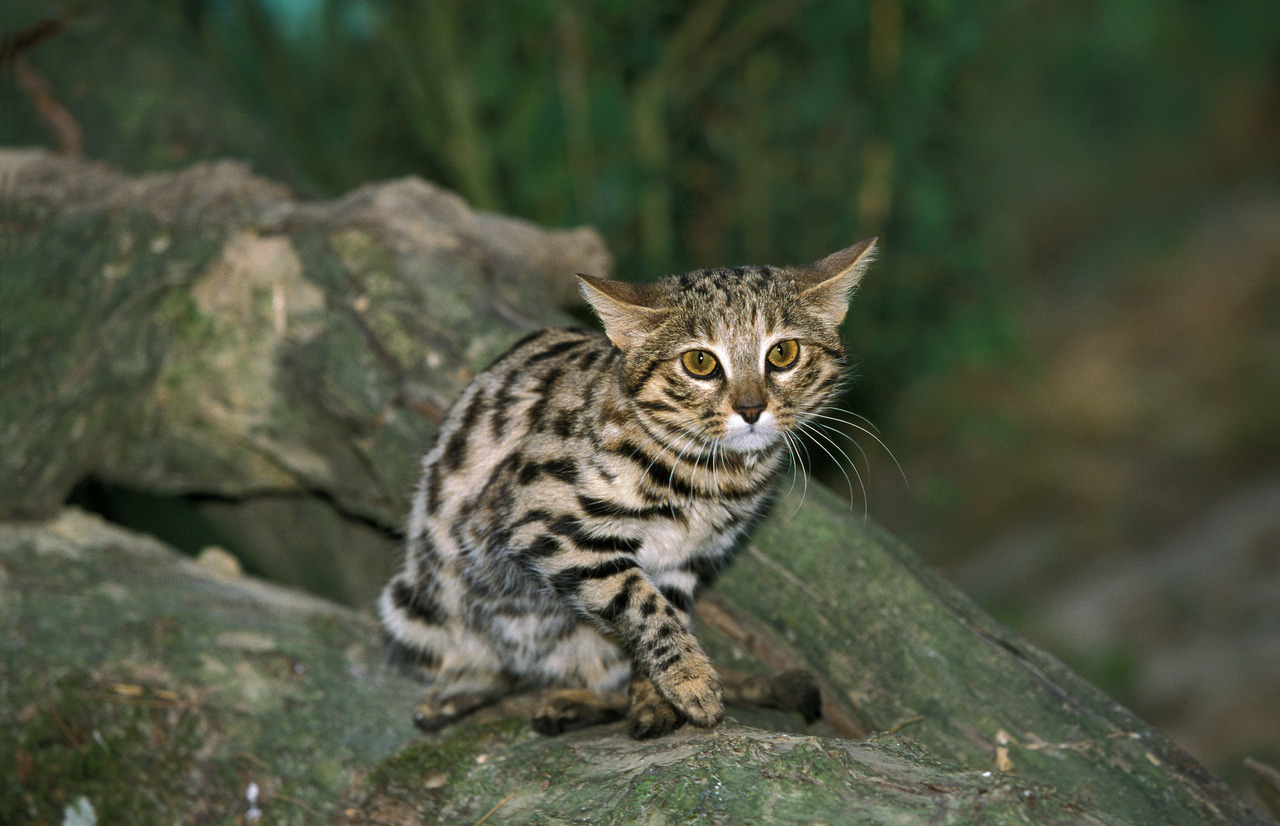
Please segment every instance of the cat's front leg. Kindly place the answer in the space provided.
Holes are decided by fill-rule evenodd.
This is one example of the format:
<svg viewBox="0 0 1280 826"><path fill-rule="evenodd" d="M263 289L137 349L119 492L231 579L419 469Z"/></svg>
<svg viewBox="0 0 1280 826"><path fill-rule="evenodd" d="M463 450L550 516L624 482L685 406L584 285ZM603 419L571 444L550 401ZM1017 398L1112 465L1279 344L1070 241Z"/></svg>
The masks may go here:
<svg viewBox="0 0 1280 826"><path fill-rule="evenodd" d="M649 682L664 701L670 704L682 719L702 727L711 727L723 720L724 708L719 676L689 628L687 617L661 594L631 556L620 556L590 565L566 565L548 576L549 584L579 610L596 619L623 642L633 661L633 673ZM638 713L650 714L654 703L651 693L633 682L631 696L633 727ZM677 723L641 726L636 736L658 736L676 728ZM658 717L672 716L655 711Z"/></svg>
<svg viewBox="0 0 1280 826"><path fill-rule="evenodd" d="M649 683L687 720L697 726L710 727L719 723L724 716L723 693L720 676L690 630L688 616L674 606L655 589L639 603L639 621L635 624L636 641L631 647L635 673L631 688L632 712L632 733L637 736L658 736L667 732L662 730L646 734L637 730L638 716L652 703L643 683Z"/></svg>

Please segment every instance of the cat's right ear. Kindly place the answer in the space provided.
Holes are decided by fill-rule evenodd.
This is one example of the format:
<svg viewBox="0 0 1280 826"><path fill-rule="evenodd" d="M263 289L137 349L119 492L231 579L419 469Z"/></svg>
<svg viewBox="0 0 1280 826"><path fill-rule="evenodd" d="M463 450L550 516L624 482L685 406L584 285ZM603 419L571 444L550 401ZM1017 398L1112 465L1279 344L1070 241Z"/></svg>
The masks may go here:
<svg viewBox="0 0 1280 826"><path fill-rule="evenodd" d="M578 273L582 294L595 310L601 319L607 336L619 349L625 350L636 344L659 324L670 310L652 306L658 298L652 285L644 285L615 281Z"/></svg>
<svg viewBox="0 0 1280 826"><path fill-rule="evenodd" d="M810 307L837 327L842 322L847 311L850 298L875 255L875 246L878 239L873 237L843 249L797 271L796 276L802 287L802 294Z"/></svg>

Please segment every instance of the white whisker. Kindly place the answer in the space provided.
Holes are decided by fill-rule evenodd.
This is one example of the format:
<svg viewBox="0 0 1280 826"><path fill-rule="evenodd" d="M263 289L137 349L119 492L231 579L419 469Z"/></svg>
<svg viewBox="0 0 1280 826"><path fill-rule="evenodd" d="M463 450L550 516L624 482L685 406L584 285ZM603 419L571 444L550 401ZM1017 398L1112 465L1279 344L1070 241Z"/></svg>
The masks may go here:
<svg viewBox="0 0 1280 826"><path fill-rule="evenodd" d="M867 491L860 473L849 457L830 436L828 436L814 422L806 422L799 425L801 431L824 440L848 462L859 482L859 486L862 492L864 500L864 521L868 518ZM854 493L851 479L838 459L822 442L815 439L814 444L824 451L845 477L850 491L850 509L853 510L854 502Z"/></svg>
<svg viewBox="0 0 1280 826"><path fill-rule="evenodd" d="M787 449L787 454L792 470L792 478L786 496L790 496L794 489L797 479L799 469L797 457L792 442L792 437L790 433L783 431L782 436Z"/></svg>
<svg viewBox="0 0 1280 826"><path fill-rule="evenodd" d="M669 450L675 453L675 460L677 464L684 459L686 450L696 442L696 437L692 434L687 434L674 444L658 442L659 450L646 467L644 473L646 477L652 468ZM668 481L668 503L673 520L675 516L675 508L674 477L677 466L673 465L670 470ZM641 452L638 446L632 452L633 458ZM700 447L694 457L700 457L704 451Z"/></svg>
<svg viewBox="0 0 1280 826"><path fill-rule="evenodd" d="M712 478L712 485L714 490L719 491L720 485L718 478L718 462L722 445L718 439L713 444L710 460L710 466Z"/></svg>
<svg viewBox="0 0 1280 826"><path fill-rule="evenodd" d="M871 468L869 459L865 451L861 446L859 442L849 434L838 428L820 421L813 421L807 423L810 427L822 430L825 433L834 433L843 436L850 441L853 446L857 449L869 474Z"/></svg>
<svg viewBox="0 0 1280 826"><path fill-rule="evenodd" d="M784 431L787 447L793 463L793 472L792 489L794 488L796 471L798 470L803 480L802 494L801 499L792 515L794 517L807 497L807 486L809 475L801 459L798 448L804 449L807 457L807 449L798 435Z"/></svg>
<svg viewBox="0 0 1280 826"><path fill-rule="evenodd" d="M909 488L909 481L902 466L885 442L873 431L874 425L867 421L868 427L852 421L821 412L814 412L807 414L814 418L823 419L837 422L860 431L874 439L885 451L895 463L905 483ZM851 435L837 428L829 428L843 435L856 445L863 454L865 462L866 454ZM842 408L830 408L835 412L843 413L860 418L865 418Z"/></svg>
<svg viewBox="0 0 1280 826"><path fill-rule="evenodd" d="M675 500L674 485L676 468L673 464L669 477L668 484L668 498L671 514L674 520L675 514ZM677 443L676 452L677 450L676 461L678 463L684 459L686 449L686 443L696 443L696 437L692 434L688 434ZM700 458L703 454L703 448L700 446L695 454L695 458ZM693 495L691 485L690 500Z"/></svg>

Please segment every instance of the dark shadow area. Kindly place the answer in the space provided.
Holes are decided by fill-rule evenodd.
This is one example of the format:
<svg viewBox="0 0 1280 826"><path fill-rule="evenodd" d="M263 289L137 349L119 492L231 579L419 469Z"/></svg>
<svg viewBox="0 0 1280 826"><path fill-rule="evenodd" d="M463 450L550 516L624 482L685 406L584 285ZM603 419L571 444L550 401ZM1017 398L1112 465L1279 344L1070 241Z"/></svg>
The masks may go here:
<svg viewBox="0 0 1280 826"><path fill-rule="evenodd" d="M163 494L115 484L91 476L76 486L66 501L126 528L153 536L194 557L209 547L218 547L237 557L246 572L305 590L359 608L370 606L399 553L399 536L365 519L343 513L323 496L273 494L238 498L198 494Z"/></svg>

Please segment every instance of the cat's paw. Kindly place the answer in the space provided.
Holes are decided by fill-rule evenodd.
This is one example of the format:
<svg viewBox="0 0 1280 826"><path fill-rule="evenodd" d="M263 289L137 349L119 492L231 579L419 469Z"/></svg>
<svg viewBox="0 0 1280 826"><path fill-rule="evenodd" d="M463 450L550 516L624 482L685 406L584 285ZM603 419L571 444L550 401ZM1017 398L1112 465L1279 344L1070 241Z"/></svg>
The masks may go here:
<svg viewBox="0 0 1280 826"><path fill-rule="evenodd" d="M548 695L536 709L531 721L533 729L540 734L552 736L568 731L611 722L621 718L625 712L625 705L620 696L603 695L587 690L568 689Z"/></svg>
<svg viewBox="0 0 1280 826"><path fill-rule="evenodd" d="M412 718L414 724L419 730L429 733L440 730L461 717L462 715L455 713L450 709L442 709L425 702L419 702L414 710Z"/></svg>
<svg viewBox="0 0 1280 826"><path fill-rule="evenodd" d="M454 694L442 699L439 692L428 691L420 699L413 712L413 723L421 730L428 733L436 731L471 713L477 709L490 704L496 699L493 694L484 692L470 692Z"/></svg>
<svg viewBox="0 0 1280 826"><path fill-rule="evenodd" d="M706 728L716 726L724 717L723 692L719 676L706 657L699 652L698 656L688 656L658 676L654 681L658 689L666 700L693 725Z"/></svg>
<svg viewBox="0 0 1280 826"><path fill-rule="evenodd" d="M653 697L642 703L632 705L629 714L628 729L631 737L637 739L649 739L664 736L676 730L684 724L685 718L675 707L655 691Z"/></svg>
<svg viewBox="0 0 1280 826"><path fill-rule="evenodd" d="M663 736L674 731L684 724L686 718L663 695L653 681L643 675L635 674L632 679L629 691L630 706L628 711L630 735L636 739L648 739Z"/></svg>

